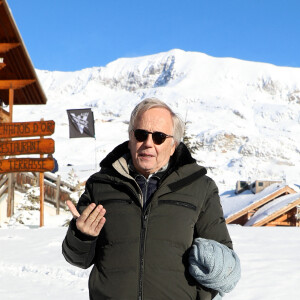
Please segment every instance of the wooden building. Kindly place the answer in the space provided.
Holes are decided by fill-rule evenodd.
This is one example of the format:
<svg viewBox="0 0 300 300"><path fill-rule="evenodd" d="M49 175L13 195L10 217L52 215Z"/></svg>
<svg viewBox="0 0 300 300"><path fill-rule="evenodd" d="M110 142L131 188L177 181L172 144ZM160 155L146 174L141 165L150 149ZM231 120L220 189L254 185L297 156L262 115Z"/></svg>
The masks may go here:
<svg viewBox="0 0 300 300"><path fill-rule="evenodd" d="M47 100L36 73L29 55L27 51L10 9L6 1L7 0L0 0L0 123L7 122L13 122L13 109L14 105L29 105L46 104ZM4 206L5 193L12 188L13 182L13 174L4 174L0 180L0 206ZM10 207L13 199L8 199L7 217L11 215L13 207ZM3 207L0 207L0 212L3 211ZM8 179L4 178L6 175Z"/></svg>
<svg viewBox="0 0 300 300"><path fill-rule="evenodd" d="M291 194L280 197L270 202L261 208L257 210L255 214L250 218L245 225L246 226L293 226L300 227L300 193L294 193L296 194Z"/></svg>
<svg viewBox="0 0 300 300"><path fill-rule="evenodd" d="M265 183L262 181L255 181L252 187L249 184L249 188L241 193L230 199L231 203L229 201L225 204L234 208L225 213L226 223L229 224L237 224L245 226L300 226L300 194L297 189L283 183L278 182L266 181ZM260 182L264 183L259 185Z"/></svg>

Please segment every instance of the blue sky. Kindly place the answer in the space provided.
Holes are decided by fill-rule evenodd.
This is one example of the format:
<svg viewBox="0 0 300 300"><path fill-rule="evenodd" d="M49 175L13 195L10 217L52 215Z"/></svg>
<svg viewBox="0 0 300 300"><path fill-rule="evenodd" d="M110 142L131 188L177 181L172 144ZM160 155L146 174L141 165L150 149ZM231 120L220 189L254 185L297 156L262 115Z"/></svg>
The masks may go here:
<svg viewBox="0 0 300 300"><path fill-rule="evenodd" d="M135 57L163 52L176 48L188 51L202 52L215 57L232 57L246 60L270 63L281 66L300 67L300 0L294 0L154 0L25 0L7 0L33 63L36 68L46 70L72 71L95 66L104 66L115 59L123 57Z"/></svg>

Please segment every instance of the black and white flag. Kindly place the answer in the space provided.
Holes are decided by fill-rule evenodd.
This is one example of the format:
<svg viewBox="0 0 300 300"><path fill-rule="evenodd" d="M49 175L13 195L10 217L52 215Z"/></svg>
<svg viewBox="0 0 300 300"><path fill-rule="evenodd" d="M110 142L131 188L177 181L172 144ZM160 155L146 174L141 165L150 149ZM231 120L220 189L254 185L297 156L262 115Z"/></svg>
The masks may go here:
<svg viewBox="0 0 300 300"><path fill-rule="evenodd" d="M94 118L93 113L90 108L86 109L75 109L67 110L67 112L69 120L69 137L72 138L95 137L94 122Z"/></svg>

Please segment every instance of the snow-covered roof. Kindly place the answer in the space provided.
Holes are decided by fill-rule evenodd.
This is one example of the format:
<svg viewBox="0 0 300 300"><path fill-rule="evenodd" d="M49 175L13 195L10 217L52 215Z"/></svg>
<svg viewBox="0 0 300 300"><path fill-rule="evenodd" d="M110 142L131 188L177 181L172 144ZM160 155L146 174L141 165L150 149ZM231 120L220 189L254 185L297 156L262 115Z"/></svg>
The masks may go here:
<svg viewBox="0 0 300 300"><path fill-rule="evenodd" d="M238 195L233 194L235 193L221 195L221 201L224 212L224 215L226 219L234 215L239 213L258 202L285 188L287 186L296 192L299 189L293 185L287 185L283 183L275 183L265 188L262 192L255 194L248 190Z"/></svg>
<svg viewBox="0 0 300 300"><path fill-rule="evenodd" d="M253 225L277 212L281 211L290 204L296 203L294 204L296 205L300 203L300 193L295 193L297 194L291 194L280 197L268 203L259 209L251 218L245 225L246 226L253 226Z"/></svg>

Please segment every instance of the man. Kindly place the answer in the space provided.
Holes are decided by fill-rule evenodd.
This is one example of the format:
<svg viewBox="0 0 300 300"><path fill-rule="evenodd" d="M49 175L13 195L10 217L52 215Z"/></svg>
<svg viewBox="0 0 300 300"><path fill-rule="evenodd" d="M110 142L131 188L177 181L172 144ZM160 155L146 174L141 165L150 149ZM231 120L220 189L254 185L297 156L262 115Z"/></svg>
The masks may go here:
<svg viewBox="0 0 300 300"><path fill-rule="evenodd" d="M79 267L86 268L94 265L89 278L90 299L141 300L159 300L212 299L217 293L198 284L189 273L188 255L194 239L199 237L216 241L232 248L232 244L226 227L216 185L206 174L205 168L198 166L181 140L184 132L184 124L176 114L164 103L157 99L146 99L136 106L132 113L129 125L129 140L115 148L101 163L101 171L91 176L87 182L85 191L79 200L77 208L69 202L69 207L74 217L71 223L63 244L63 253L67 261Z"/></svg>

